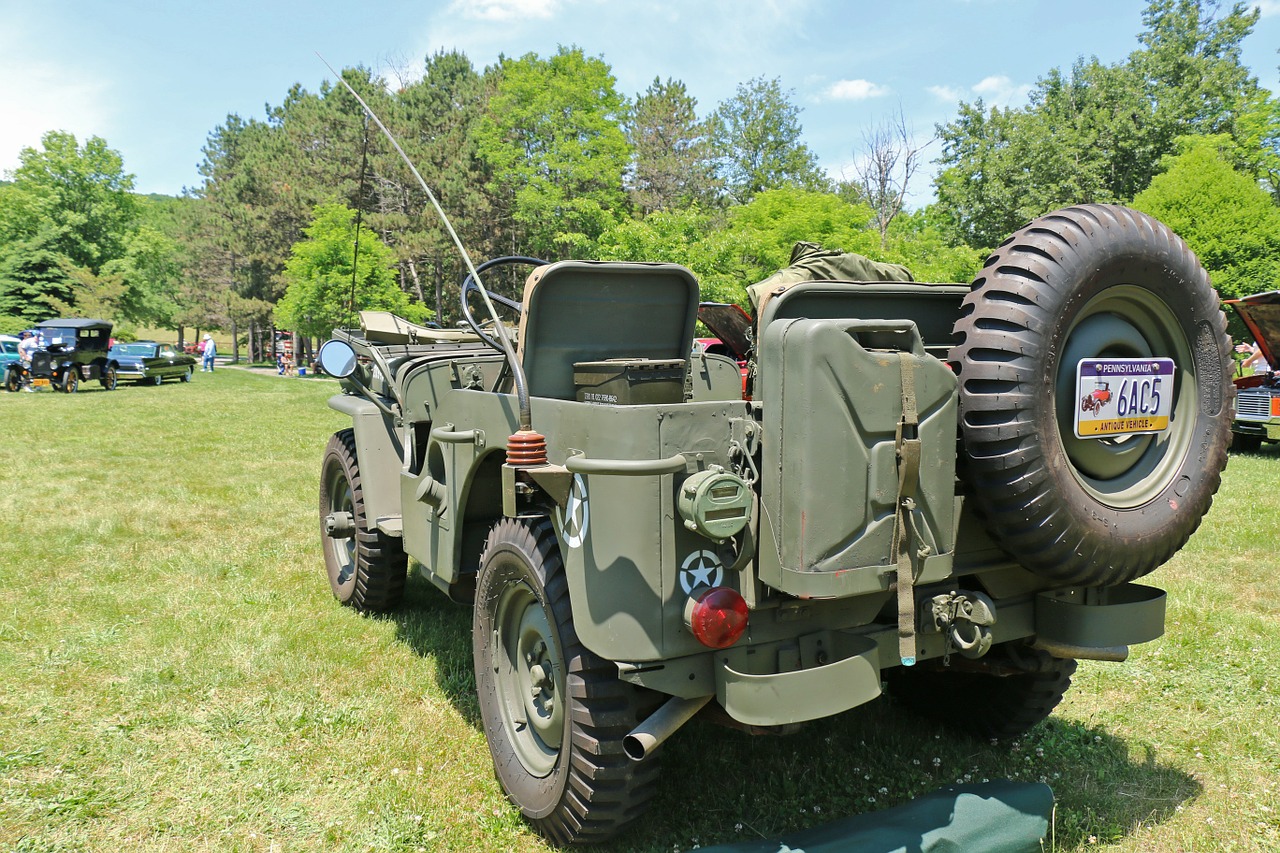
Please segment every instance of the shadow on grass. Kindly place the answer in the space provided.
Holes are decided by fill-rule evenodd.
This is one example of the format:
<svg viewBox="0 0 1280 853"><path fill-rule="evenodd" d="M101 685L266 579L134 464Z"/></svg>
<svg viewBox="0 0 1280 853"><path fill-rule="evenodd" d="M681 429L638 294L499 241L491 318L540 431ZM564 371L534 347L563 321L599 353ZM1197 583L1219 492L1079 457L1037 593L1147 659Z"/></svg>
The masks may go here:
<svg viewBox="0 0 1280 853"><path fill-rule="evenodd" d="M894 806L949 784L999 779L1047 783L1054 791L1057 804L1053 833L1059 849L1085 845L1092 836L1101 842L1120 840L1140 825L1162 822L1200 791L1200 785L1184 772L1161 762L1152 748L1132 755L1126 742L1103 730L1052 717L1015 742L992 743L961 736L909 714L885 698L784 737L753 736L702 721L691 722L663 747L661 783L649 810L612 842L595 848L602 851L685 850L695 846L774 837L841 818ZM411 569L404 606L380 618L395 622L398 639L418 654L434 659L438 686L470 726L480 728L472 664L470 606L455 604Z"/></svg>
<svg viewBox="0 0 1280 853"><path fill-rule="evenodd" d="M436 679L441 690L470 726L480 729L480 721L473 670L471 634L472 610L469 606L454 603L420 574L417 566L411 563L403 604L394 611L377 617L396 623L396 638L416 654L434 659Z"/></svg>
<svg viewBox="0 0 1280 853"><path fill-rule="evenodd" d="M694 846L771 838L838 819L897 805L946 785L1000 779L1047 783L1054 791L1057 805L1053 831L1057 849L1085 845L1091 836L1102 842L1119 840L1140 826L1164 821L1202 789L1198 781L1160 760L1151 749L1132 756L1125 742L1100 729L1052 718L1015 742L990 743L959 735L916 718L884 698L831 719L814 723L787 737L757 737L696 721L664 746L662 784L650 810L616 840L597 849L614 851L690 849Z"/></svg>

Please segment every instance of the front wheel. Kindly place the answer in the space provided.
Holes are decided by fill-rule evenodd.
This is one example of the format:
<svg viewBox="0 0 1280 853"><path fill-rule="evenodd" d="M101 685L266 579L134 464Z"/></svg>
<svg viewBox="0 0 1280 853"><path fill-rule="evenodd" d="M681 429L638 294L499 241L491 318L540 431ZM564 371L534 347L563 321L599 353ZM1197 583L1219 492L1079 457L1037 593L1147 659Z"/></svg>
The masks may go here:
<svg viewBox="0 0 1280 853"><path fill-rule="evenodd" d="M651 757L637 763L626 756L622 740L645 715L646 693L618 679L616 667L582 646L574 631L567 580L551 523L545 519L502 519L493 526L481 557L473 624L474 664L481 716L498 779L507 795L537 830L559 844L606 839L639 814L655 791L659 765Z"/></svg>
<svg viewBox="0 0 1280 853"><path fill-rule="evenodd" d="M332 436L326 448L322 463L319 512L324 558L332 594L342 603L364 612L381 612L393 609L402 599L406 580L407 558L400 539L388 535L369 523L365 508L363 488L353 430L345 429Z"/></svg>
<svg viewBox="0 0 1280 853"><path fill-rule="evenodd" d="M193 369L191 366L187 366L185 370L180 377L180 381L185 383L191 381L193 374Z"/></svg>
<svg viewBox="0 0 1280 853"><path fill-rule="evenodd" d="M154 386L161 386L164 378L158 374L150 379Z"/></svg>
<svg viewBox="0 0 1280 853"><path fill-rule="evenodd" d="M21 386L21 381L19 373L11 369L6 371L5 386L6 390L10 392L16 392L20 390Z"/></svg>
<svg viewBox="0 0 1280 853"><path fill-rule="evenodd" d="M79 387L79 377L75 368L69 368L63 373L62 384L62 390L66 393L71 394L76 393Z"/></svg>

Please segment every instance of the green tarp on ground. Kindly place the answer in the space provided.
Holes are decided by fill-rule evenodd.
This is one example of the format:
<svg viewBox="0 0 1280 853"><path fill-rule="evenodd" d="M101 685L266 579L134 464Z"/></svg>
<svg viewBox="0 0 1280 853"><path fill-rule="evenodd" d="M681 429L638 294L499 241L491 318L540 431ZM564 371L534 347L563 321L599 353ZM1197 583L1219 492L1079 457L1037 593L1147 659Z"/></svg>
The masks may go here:
<svg viewBox="0 0 1280 853"><path fill-rule="evenodd" d="M774 839L698 848L699 853L1039 853L1048 847L1044 841L1049 831L1054 795L1047 785L1002 780L978 784L949 786L893 808L839 820Z"/></svg>

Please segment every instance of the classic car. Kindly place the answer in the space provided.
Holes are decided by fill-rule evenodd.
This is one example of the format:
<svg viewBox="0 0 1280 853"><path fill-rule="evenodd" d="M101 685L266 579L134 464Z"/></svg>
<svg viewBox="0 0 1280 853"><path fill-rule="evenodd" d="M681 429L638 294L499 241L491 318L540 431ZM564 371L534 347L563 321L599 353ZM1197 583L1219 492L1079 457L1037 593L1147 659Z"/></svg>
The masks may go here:
<svg viewBox="0 0 1280 853"><path fill-rule="evenodd" d="M0 370L5 365L19 360L18 347L20 339L14 336L8 335L0 335Z"/></svg>
<svg viewBox="0 0 1280 853"><path fill-rule="evenodd" d="M5 366L5 389L15 391L24 386L33 388L50 387L70 393L77 392L82 381L96 379L106 391L114 390L117 383L116 363L107 351L113 325L102 319L49 319L32 330L41 344L28 368L16 361Z"/></svg>
<svg viewBox="0 0 1280 853"><path fill-rule="evenodd" d="M172 344L149 341L137 341L128 343L118 343L111 348L110 355L118 363L118 375L122 378L159 385L166 379L174 378L184 382L190 381L197 359L180 351Z"/></svg>
<svg viewBox="0 0 1280 853"><path fill-rule="evenodd" d="M1233 449L1256 452L1264 442L1280 442L1280 368L1276 361L1280 354L1280 291L1271 291L1225 302L1236 311L1255 340L1266 364L1263 369L1236 378L1235 416L1232 426Z"/></svg>

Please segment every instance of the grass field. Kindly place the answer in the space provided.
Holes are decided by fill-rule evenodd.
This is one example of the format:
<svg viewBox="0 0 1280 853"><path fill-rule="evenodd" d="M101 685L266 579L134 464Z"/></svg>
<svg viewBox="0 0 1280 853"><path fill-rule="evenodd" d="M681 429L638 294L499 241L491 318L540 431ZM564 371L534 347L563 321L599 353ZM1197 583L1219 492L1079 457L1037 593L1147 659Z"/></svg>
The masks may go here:
<svg viewBox="0 0 1280 853"><path fill-rule="evenodd" d="M506 804L493 778L472 692L469 612L413 579L406 608L385 618L365 618L333 602L322 571L316 515L318 466L325 440L344 420L323 405L334 383L263 376L226 368L190 383L103 392L92 382L79 394L0 394L0 420L6 437L0 479L0 850L544 850L546 846ZM1168 633L1121 664L1083 663L1069 696L1054 717L1013 746L957 739L877 702L785 738L756 738L695 722L667 744L663 789L649 814L607 850L683 850L701 844L758 838L893 804L955 780L1045 780L1055 790L1054 850L1273 851L1280 849L1280 582L1275 555L1280 538L1280 452L1233 456L1213 512L1186 550L1151 578L1170 592Z"/></svg>

